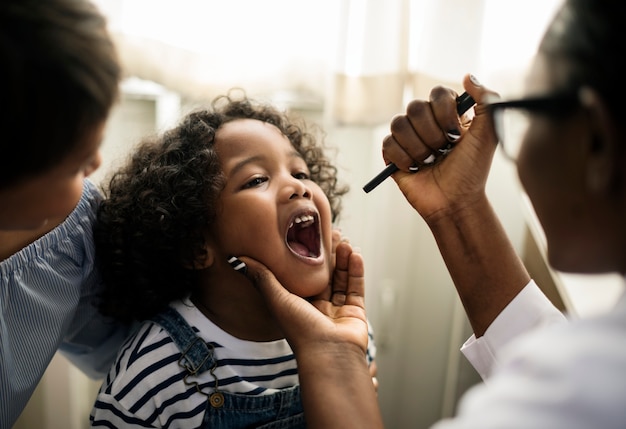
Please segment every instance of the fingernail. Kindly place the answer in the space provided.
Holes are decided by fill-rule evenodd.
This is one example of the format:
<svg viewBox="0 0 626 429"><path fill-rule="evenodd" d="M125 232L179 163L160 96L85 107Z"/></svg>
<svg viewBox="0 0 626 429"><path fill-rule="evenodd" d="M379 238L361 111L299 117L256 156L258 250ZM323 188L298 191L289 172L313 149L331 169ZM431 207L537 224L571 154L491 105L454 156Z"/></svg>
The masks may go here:
<svg viewBox="0 0 626 429"><path fill-rule="evenodd" d="M413 165L409 167L409 170L412 172L416 172L420 169L419 168L417 165Z"/></svg>
<svg viewBox="0 0 626 429"><path fill-rule="evenodd" d="M443 155L445 155L449 153L453 148L453 144L451 143L447 143L447 145L439 149L438 150L439 153Z"/></svg>
<svg viewBox="0 0 626 429"><path fill-rule="evenodd" d="M446 135L450 141L455 142L460 139L461 134L458 130L454 129L453 130L449 130Z"/></svg>
<svg viewBox="0 0 626 429"><path fill-rule="evenodd" d="M471 82L476 86L482 86L479 80L472 74L471 73L469 77Z"/></svg>
<svg viewBox="0 0 626 429"><path fill-rule="evenodd" d="M430 154L430 156L426 158L423 162L425 164L432 164L435 160L436 159L434 155L435 154Z"/></svg>
<svg viewBox="0 0 626 429"><path fill-rule="evenodd" d="M228 262L234 270L240 273L245 275L247 272L247 265L242 261L237 258L238 257L231 256L228 260Z"/></svg>

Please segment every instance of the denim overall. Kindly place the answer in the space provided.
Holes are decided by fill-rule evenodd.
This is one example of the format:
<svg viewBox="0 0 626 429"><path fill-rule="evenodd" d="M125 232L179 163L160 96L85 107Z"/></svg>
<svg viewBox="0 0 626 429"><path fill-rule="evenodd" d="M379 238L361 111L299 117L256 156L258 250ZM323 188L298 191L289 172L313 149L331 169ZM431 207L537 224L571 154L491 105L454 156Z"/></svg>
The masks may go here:
<svg viewBox="0 0 626 429"><path fill-rule="evenodd" d="M197 385L198 392L207 396L207 407L201 428L222 429L244 428L277 429L306 428L299 386L283 389L276 393L267 395L252 396L219 391L217 384L213 392L201 391ZM217 364L212 346L204 342L193 330L179 313L173 308L169 308L152 319L167 331L181 352L179 363L188 373L185 379L185 384L194 384L187 381L187 377L196 375L208 371L213 372Z"/></svg>

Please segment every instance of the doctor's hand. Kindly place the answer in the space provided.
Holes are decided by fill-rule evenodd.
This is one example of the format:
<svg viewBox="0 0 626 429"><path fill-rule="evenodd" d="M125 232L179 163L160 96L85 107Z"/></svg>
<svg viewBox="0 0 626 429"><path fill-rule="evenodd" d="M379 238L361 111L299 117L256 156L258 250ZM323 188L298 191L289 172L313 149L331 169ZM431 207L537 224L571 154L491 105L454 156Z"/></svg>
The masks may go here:
<svg viewBox="0 0 626 429"><path fill-rule="evenodd" d="M376 365L368 367L366 356L368 341L368 327L365 310L364 287L364 266L362 256L354 250L348 242L340 241L340 236L335 233L333 243L336 264L330 283L326 291L319 296L307 300L291 293L282 286L268 269L258 262L249 258L240 257L248 265L247 274L263 296L270 310L276 318L297 359L299 380L307 427L313 429L351 427L379 429L384 427L377 399Z"/></svg>
<svg viewBox="0 0 626 429"><path fill-rule="evenodd" d="M291 293L281 285L271 272L258 261L245 257L239 257L247 266L247 275L253 282L265 299L270 310L275 316L297 357L301 353L310 354L316 347L328 351L334 350L338 353L346 352L351 347L356 353L362 353L364 361L368 343L368 329L365 308L364 285L364 267L362 255L354 251L349 243L341 241L334 246L336 263L331 282L325 292L316 297L308 300Z"/></svg>
<svg viewBox="0 0 626 429"><path fill-rule="evenodd" d="M401 169L392 176L408 201L429 224L441 217L460 210L478 200L484 199L486 182L497 143L491 114L485 103L497 95L483 86L472 75L466 75L463 82L464 89L476 102L472 116L471 111L459 117L456 110L457 91L440 85L432 89L428 100L413 100L408 105L405 114L394 117L390 125L390 134L383 139L383 157L387 163L393 162Z"/></svg>

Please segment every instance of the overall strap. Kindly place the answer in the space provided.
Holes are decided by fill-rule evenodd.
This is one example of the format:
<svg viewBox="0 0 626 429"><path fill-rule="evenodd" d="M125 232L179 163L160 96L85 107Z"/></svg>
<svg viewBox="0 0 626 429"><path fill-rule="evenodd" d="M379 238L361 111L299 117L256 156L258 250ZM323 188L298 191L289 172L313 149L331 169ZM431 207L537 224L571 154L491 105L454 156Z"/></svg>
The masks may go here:
<svg viewBox="0 0 626 429"><path fill-rule="evenodd" d="M165 311L153 317L151 320L158 324L166 330L182 353L179 364L189 372L189 375L195 375L205 371L209 371L215 367L216 361L214 356L213 347L208 346L193 330L179 312L169 306Z"/></svg>

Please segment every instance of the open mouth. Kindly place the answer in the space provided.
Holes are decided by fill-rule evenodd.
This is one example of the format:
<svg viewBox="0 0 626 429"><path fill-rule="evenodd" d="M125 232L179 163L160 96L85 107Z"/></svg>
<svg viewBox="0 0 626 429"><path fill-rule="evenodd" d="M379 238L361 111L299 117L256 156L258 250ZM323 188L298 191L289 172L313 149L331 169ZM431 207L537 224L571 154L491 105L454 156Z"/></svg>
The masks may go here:
<svg viewBox="0 0 626 429"><path fill-rule="evenodd" d="M309 211L297 215L293 217L289 225L286 238L287 245L293 253L306 258L317 258L321 255L320 244L320 239L319 222L317 213Z"/></svg>

